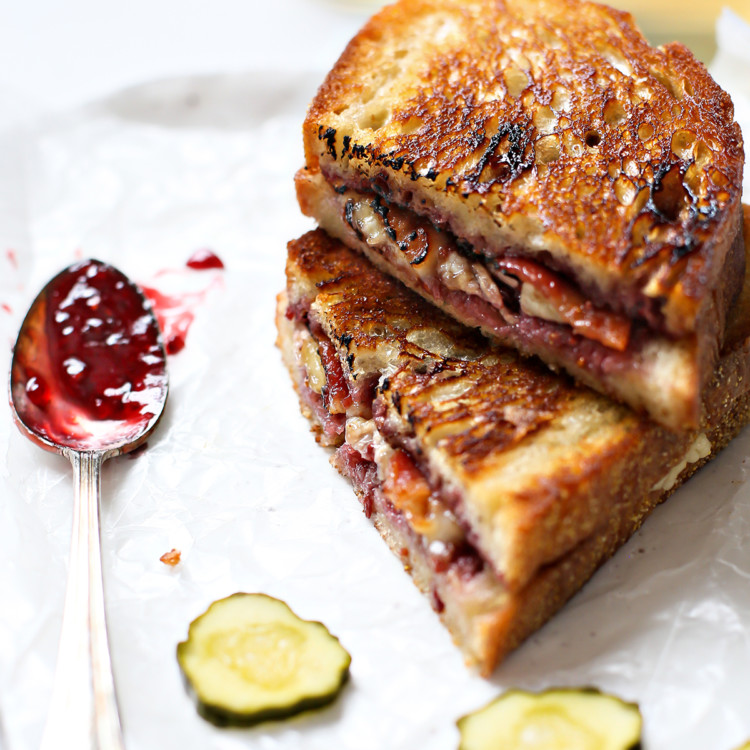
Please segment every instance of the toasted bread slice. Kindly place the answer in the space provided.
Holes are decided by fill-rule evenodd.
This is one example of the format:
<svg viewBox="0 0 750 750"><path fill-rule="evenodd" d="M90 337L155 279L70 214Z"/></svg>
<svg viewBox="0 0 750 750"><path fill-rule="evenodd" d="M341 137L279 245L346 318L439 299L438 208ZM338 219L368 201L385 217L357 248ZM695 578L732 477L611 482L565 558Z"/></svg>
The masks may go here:
<svg viewBox="0 0 750 750"><path fill-rule="evenodd" d="M714 378L704 394L707 417L698 431L673 433L509 350L491 347L319 230L289 244L286 292L280 296L278 341L306 411L327 443L338 446L333 463L352 480L365 508L393 550L401 556L420 588L427 593L469 661L487 674L502 657L555 612L638 526L647 513L729 440L750 417L750 320L746 315L750 289L745 292ZM324 430L326 403L347 401L338 430ZM300 353L308 335L319 349L331 346L337 357L321 356L318 365ZM318 394L310 386L310 371L323 370L325 381ZM345 398L331 395L339 390L342 379L348 386Z"/></svg>
<svg viewBox="0 0 750 750"><path fill-rule="evenodd" d="M740 199L744 148L730 98L681 44L650 48L628 14L578 0L403 0L375 15L348 46L313 100L304 125L306 167L297 181L301 207L323 226L461 320L530 355L535 355L674 428L696 427L700 420L700 390L710 376L723 337L725 317L743 275Z"/></svg>

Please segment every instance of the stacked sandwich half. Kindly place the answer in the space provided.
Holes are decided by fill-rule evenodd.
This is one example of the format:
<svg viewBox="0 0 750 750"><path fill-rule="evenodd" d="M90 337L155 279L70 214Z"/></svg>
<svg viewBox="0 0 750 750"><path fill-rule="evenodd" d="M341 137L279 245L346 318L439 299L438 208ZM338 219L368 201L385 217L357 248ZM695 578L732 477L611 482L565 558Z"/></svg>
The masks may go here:
<svg viewBox="0 0 750 750"><path fill-rule="evenodd" d="M279 344L305 413L322 445L334 447L333 465L351 480L366 512L439 614L468 660L485 674L560 607L633 532L650 510L730 440L750 417L750 288L746 282L741 187L744 149L730 99L682 45L651 49L627 14L576 0L403 0L375 15L348 46L313 100L304 125L305 165L296 178L299 206L322 227L288 244L287 289L279 296Z"/></svg>

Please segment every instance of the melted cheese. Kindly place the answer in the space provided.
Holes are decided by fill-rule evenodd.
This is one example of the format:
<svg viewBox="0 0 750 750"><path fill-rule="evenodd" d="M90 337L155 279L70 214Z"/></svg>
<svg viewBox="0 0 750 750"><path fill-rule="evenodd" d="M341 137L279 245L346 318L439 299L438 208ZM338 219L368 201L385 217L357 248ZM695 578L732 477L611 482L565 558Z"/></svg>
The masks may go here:
<svg viewBox="0 0 750 750"><path fill-rule="evenodd" d="M352 211L352 218L357 227L362 234L366 243L371 246L378 246L386 243L388 238L382 218L367 202L357 201L354 205Z"/></svg>
<svg viewBox="0 0 750 750"><path fill-rule="evenodd" d="M681 474L687 466L709 456L711 452L711 445L705 434L701 433L690 446L682 460L675 465L663 478L651 488L655 491L667 491L673 488Z"/></svg>
<svg viewBox="0 0 750 750"><path fill-rule="evenodd" d="M445 286L449 289L461 291L468 294L481 295L481 288L477 281L473 272L472 265L468 260L457 252L454 251L449 253L447 257L438 267L438 276Z"/></svg>
<svg viewBox="0 0 750 750"><path fill-rule="evenodd" d="M520 298L520 307L522 312L526 315L558 323L564 323L566 322L555 305L550 302L537 288L528 283L523 283L521 287Z"/></svg>
<svg viewBox="0 0 750 750"><path fill-rule="evenodd" d="M346 421L345 430L345 436L346 442L362 456L366 456L373 443L376 430L373 419L366 419L359 417L351 417Z"/></svg>
<svg viewBox="0 0 750 750"><path fill-rule="evenodd" d="M307 329L299 329L295 333L297 349L299 353L299 357L306 374L307 384L311 390L318 394L322 394L322 390L326 383L326 376L318 350L317 344Z"/></svg>

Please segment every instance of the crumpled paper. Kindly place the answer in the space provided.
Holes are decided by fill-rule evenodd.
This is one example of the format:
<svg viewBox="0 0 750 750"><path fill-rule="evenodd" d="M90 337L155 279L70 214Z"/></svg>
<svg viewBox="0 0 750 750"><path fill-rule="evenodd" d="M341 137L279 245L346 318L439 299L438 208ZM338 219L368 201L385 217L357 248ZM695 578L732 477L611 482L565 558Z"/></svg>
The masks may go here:
<svg viewBox="0 0 750 750"><path fill-rule="evenodd" d="M139 283L158 288L166 270L177 289L205 288L183 351L170 358L171 389L166 414L146 450L105 464L101 523L105 589L113 663L128 750L264 748L268 749L447 750L459 744L455 720L511 687L538 689L556 685L594 685L640 704L645 718L644 746L652 750L729 750L750 736L747 684L750 667L750 535L749 430L673 496L562 612L507 660L489 681L470 673L435 615L365 517L351 489L327 463L327 452L315 443L300 412L274 342L274 296L284 285L285 243L312 226L295 205L292 178L302 159L300 128L304 109L322 76L251 74L163 81L129 90L73 112L0 122L0 370L8 372L12 344L29 302L53 274L82 255L112 262ZM0 723L9 749L35 748L40 740L51 690L63 602L73 495L71 468L64 459L36 448L15 429L5 400L0 401ZM337 703L323 712L244 730L215 728L198 717L181 681L174 651L191 621L214 600L238 591L258 591L282 598L302 617L323 621L352 654L352 678ZM728 13L719 22L719 70L748 132L750 61L733 58L726 46L731 35L733 48L750 49L750 29ZM198 248L210 248L226 263L224 272L188 272L184 263ZM181 551L182 561L174 569L158 559L174 547Z"/></svg>

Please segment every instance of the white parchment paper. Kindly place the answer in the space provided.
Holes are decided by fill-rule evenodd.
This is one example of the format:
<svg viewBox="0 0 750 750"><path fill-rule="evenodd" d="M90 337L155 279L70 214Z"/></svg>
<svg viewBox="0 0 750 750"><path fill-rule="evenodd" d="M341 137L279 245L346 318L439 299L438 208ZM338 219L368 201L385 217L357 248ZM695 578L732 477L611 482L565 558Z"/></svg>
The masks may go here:
<svg viewBox="0 0 750 750"><path fill-rule="evenodd" d="M274 296L282 288L286 242L313 225L298 212L291 179L302 160L300 128L304 110L321 76L250 74L157 82L68 113L32 119L23 107L0 110L0 370L8 372L12 342L29 303L51 275L82 255L112 262L141 284L204 291L183 351L170 359L171 389L166 415L144 452L106 463L103 479L102 546L112 655L128 750L263 748L267 749L448 750L457 746L456 719L512 686L594 685L640 703L645 719L645 749L729 750L750 736L750 496L747 431L673 497L563 611L505 662L490 681L469 673L437 617L368 522L350 488L327 463L327 456L308 432L275 347ZM63 601L73 494L71 471L65 460L34 447L14 428L5 399L0 399L0 722L8 749L34 749L39 743L51 690ZM218 730L198 717L183 688L174 653L190 622L214 600L238 591L260 591L284 599L299 615L324 621L352 654L352 678L337 704L321 713L245 730ZM750 31L728 13L720 20L721 83L736 95L738 116L748 114L750 64L726 49L726 38L745 34L733 49L750 49ZM225 272L188 272L184 262L198 248L211 248L226 264ZM158 561L172 547L181 550L182 562L174 569Z"/></svg>

